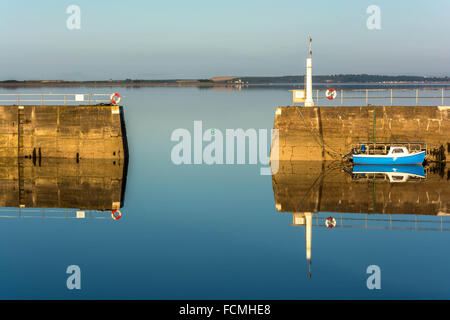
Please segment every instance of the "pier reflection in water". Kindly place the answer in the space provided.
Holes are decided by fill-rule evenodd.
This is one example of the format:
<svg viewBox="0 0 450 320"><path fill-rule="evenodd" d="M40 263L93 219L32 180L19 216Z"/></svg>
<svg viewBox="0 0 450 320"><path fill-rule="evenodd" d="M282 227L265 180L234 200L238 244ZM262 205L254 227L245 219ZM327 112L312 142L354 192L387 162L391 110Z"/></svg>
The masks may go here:
<svg viewBox="0 0 450 320"><path fill-rule="evenodd" d="M116 160L87 160L81 159L78 163L73 159L43 159L39 162L27 159L19 161L15 158L1 158L0 163L0 217L25 217L30 216L65 217L109 217L110 211L123 208L126 182L127 165ZM86 213L80 210L89 210Z"/></svg>
<svg viewBox="0 0 450 320"><path fill-rule="evenodd" d="M450 197L450 171L442 164L431 164L425 167L421 166L387 166L345 165L340 162L306 162L302 161L292 162L285 161L279 163L279 170L272 178L275 205L277 212L289 212L293 214L293 226L303 226L305 231L306 259L311 267L312 233L313 227L334 228L369 228L400 230L450 231ZM327 223L327 217L334 223Z"/></svg>

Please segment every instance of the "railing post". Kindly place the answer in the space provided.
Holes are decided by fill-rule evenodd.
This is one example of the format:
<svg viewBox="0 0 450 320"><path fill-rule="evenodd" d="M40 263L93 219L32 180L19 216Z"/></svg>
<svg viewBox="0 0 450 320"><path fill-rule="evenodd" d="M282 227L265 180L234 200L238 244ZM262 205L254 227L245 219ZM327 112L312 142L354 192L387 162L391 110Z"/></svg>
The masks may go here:
<svg viewBox="0 0 450 320"><path fill-rule="evenodd" d="M390 104L392 107L393 103L393 89L390 89Z"/></svg>
<svg viewBox="0 0 450 320"><path fill-rule="evenodd" d="M368 104L368 89L366 89L366 107Z"/></svg>
<svg viewBox="0 0 450 320"><path fill-rule="evenodd" d="M442 87L441 91L442 99L442 106L444 106L444 90Z"/></svg>
<svg viewBox="0 0 450 320"><path fill-rule="evenodd" d="M418 89L416 89L416 107L418 104Z"/></svg>
<svg viewBox="0 0 450 320"><path fill-rule="evenodd" d="M341 89L341 106L343 103L343 89Z"/></svg>

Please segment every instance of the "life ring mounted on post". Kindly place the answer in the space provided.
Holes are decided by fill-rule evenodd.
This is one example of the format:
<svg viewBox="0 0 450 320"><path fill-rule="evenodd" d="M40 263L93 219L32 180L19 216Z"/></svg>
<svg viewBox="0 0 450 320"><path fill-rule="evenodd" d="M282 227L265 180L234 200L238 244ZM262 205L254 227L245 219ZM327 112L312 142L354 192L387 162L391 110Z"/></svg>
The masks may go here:
<svg viewBox="0 0 450 320"><path fill-rule="evenodd" d="M337 95L337 93L335 89L331 88L329 88L326 92L325 94L328 99L331 100L335 99Z"/></svg>
<svg viewBox="0 0 450 320"><path fill-rule="evenodd" d="M329 218L326 218L325 223L326 227L332 229L330 228L334 228L336 226L336 222L335 218L331 217L327 217Z"/></svg>
<svg viewBox="0 0 450 320"><path fill-rule="evenodd" d="M117 104L119 103L121 98L119 94L118 93L114 93L110 96L110 100L112 104Z"/></svg>
<svg viewBox="0 0 450 320"><path fill-rule="evenodd" d="M121 211L118 209L113 210L111 211L111 215L112 219L117 220L119 220L122 216Z"/></svg>

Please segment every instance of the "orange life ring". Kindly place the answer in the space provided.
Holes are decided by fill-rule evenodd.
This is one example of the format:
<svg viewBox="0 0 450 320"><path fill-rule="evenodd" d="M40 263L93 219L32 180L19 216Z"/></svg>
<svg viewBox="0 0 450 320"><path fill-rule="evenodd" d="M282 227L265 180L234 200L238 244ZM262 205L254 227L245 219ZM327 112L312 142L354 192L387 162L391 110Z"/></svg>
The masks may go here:
<svg viewBox="0 0 450 320"><path fill-rule="evenodd" d="M330 228L330 229L335 227L336 225L336 220L332 217L328 217L325 221L325 223L326 227Z"/></svg>
<svg viewBox="0 0 450 320"><path fill-rule="evenodd" d="M331 100L335 99L337 94L335 90L333 88L329 88L326 92L326 97L330 100Z"/></svg>
<svg viewBox="0 0 450 320"><path fill-rule="evenodd" d="M112 104L117 104L119 103L121 98L119 94L118 93L114 93L110 96L110 100Z"/></svg>
<svg viewBox="0 0 450 320"><path fill-rule="evenodd" d="M111 217L115 220L116 220L120 219L122 215L120 210L116 209L117 210L112 210L111 213ZM117 213L119 214L116 214Z"/></svg>

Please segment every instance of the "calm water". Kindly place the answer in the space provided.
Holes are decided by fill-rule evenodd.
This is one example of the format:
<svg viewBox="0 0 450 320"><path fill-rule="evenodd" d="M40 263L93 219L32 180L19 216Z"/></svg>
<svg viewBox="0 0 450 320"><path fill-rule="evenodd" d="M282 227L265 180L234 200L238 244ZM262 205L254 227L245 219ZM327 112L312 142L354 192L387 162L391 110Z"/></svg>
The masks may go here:
<svg viewBox="0 0 450 320"><path fill-rule="evenodd" d="M101 93L119 92L123 97L130 155L122 219L115 221L106 214L84 219L19 218L14 213L0 219L0 299L300 299L450 299L450 246L449 218L444 216L442 225L437 213L448 212L448 168L428 168L425 177L394 185L381 177L379 181L357 179L339 168L326 175L328 167L299 165L296 170L284 165L276 177L260 176L260 165L173 165L170 156L174 144L169 138L176 128L185 128L193 132L194 121L201 120L204 128L228 129L241 128L272 129L276 106L290 104L291 94L285 89L224 90L188 88L67 88L61 89L0 90L0 93L32 92ZM294 226L292 210L308 201L308 205L314 205L313 195L320 194L323 200L321 206L303 211L321 211L313 214L311 279L308 275L308 264L305 253L305 226ZM70 265L80 265L82 275L81 290L68 290L66 286L66 268ZM381 290L368 290L366 267L377 264L381 269ZM366 228L365 213L376 213L384 211L383 219L403 219L408 222L382 222L368 222L373 228ZM324 228L324 219L329 216L336 217L337 225L334 229ZM319 175L336 178L324 178L318 185L314 182ZM440 104L440 97L423 104ZM309 188L313 191L305 197L300 193ZM415 219L428 221L416 225ZM295 203L291 209L284 204ZM341 224L341 211L345 220Z"/></svg>

